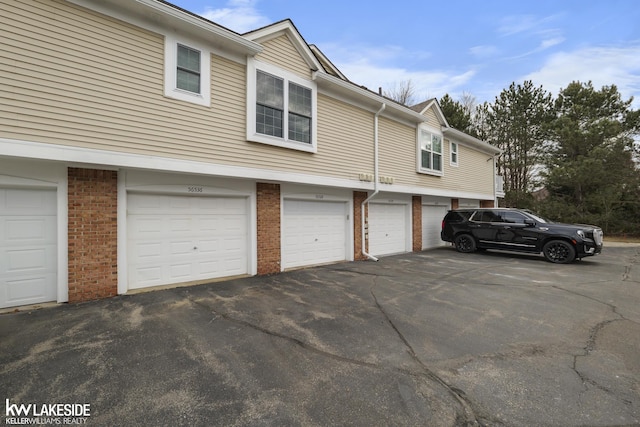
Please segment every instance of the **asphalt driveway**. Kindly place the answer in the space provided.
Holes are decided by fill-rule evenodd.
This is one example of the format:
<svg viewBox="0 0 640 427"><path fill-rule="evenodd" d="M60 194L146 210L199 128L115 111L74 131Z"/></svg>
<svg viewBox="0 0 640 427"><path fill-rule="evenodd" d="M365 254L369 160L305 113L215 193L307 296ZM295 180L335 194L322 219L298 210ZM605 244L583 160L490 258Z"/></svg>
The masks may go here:
<svg viewBox="0 0 640 427"><path fill-rule="evenodd" d="M91 425L192 426L372 426L391 425L592 426L640 424L640 246L605 247L602 255L569 265L553 265L536 256L492 253L459 254L448 248L383 258L378 262L345 263L284 273L120 297L101 301L0 315L0 396L5 423L35 419L18 415L18 405L90 404L90 417L38 417L43 421Z"/></svg>

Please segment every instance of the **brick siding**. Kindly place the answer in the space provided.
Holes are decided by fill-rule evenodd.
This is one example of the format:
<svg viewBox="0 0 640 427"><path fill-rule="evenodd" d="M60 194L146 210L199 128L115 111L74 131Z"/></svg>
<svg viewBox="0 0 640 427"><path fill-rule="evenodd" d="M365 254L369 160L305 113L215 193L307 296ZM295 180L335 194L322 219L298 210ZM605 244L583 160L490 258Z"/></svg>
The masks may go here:
<svg viewBox="0 0 640 427"><path fill-rule="evenodd" d="M422 196L413 196L412 199L412 250L415 252L422 250Z"/></svg>
<svg viewBox="0 0 640 427"><path fill-rule="evenodd" d="M281 213L280 184L257 183L257 274L262 275L281 272Z"/></svg>
<svg viewBox="0 0 640 427"><path fill-rule="evenodd" d="M113 171L68 168L68 283L70 303L111 297L117 295L117 172Z"/></svg>

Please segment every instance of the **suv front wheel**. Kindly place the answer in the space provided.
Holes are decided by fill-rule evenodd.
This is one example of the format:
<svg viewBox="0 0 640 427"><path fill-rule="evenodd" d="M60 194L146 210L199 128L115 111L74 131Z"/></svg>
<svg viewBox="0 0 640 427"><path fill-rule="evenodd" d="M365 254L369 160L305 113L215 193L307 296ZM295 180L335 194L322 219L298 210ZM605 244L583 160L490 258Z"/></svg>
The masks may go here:
<svg viewBox="0 0 640 427"><path fill-rule="evenodd" d="M470 253L476 251L476 243L474 239L471 235L467 234L460 234L454 239L454 243L455 247L458 252L466 253Z"/></svg>
<svg viewBox="0 0 640 427"><path fill-rule="evenodd" d="M562 264L571 263L575 258L575 250L571 244L565 241L561 240L552 240L544 245L543 249L543 253L546 259L551 262L556 263L564 263Z"/></svg>

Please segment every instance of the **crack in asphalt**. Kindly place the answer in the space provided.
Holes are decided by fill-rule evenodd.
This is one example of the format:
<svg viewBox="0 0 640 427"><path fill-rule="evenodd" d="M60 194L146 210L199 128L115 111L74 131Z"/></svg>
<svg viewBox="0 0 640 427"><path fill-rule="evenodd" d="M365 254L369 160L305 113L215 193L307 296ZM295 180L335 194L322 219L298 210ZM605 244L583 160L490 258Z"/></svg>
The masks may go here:
<svg viewBox="0 0 640 427"><path fill-rule="evenodd" d="M302 340L277 332L268 329L255 324L248 321L236 318L228 314L215 309L201 301L194 299L187 293L186 298L195 305L203 308L214 315L210 322L220 318L250 328L267 335L288 341L310 352L338 361L378 370L390 369L415 378L426 378L437 383L450 393L463 408L465 420L461 423L455 425L469 426L483 426L475 415L471 404L468 400L464 391L448 384L426 366L417 356L412 347L403 335L398 329L378 302L372 291L376 306L408 349L410 355L418 364L422 369L416 372L411 370L392 366L385 366L378 364L338 355L318 348Z"/></svg>
<svg viewBox="0 0 640 427"><path fill-rule="evenodd" d="M465 420L465 425L469 426L480 425L472 404L468 399L464 391L450 385L423 363L416 353L412 346L395 324L379 302L375 294L373 289L377 284L378 277L376 276L373 284L370 289L370 292L378 309L383 315L387 322L396 333L407 349L410 356L422 369L424 376L437 383L443 387L457 400L464 410Z"/></svg>

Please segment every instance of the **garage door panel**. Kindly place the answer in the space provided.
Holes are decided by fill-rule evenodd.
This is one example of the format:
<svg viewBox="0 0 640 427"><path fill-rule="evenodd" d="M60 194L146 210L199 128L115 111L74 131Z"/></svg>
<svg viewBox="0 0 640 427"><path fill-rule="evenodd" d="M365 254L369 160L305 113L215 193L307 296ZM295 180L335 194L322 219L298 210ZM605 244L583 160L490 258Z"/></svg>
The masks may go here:
<svg viewBox="0 0 640 427"><path fill-rule="evenodd" d="M33 304L39 302L52 301L56 299L56 290L50 286L50 282L55 282L56 278L54 273L49 273L44 275L33 275L14 280L8 280L6 283L6 307L29 304Z"/></svg>
<svg viewBox="0 0 640 427"><path fill-rule="evenodd" d="M346 232L347 220L346 213L347 205L343 202L330 202L285 200L284 207L283 241L284 245L283 252L283 267L287 268L341 261L346 259L346 245L347 241Z"/></svg>
<svg viewBox="0 0 640 427"><path fill-rule="evenodd" d="M446 206L440 206L422 205L422 249L428 249L446 245L446 243L441 240L440 235L442 220L446 214L448 209Z"/></svg>
<svg viewBox="0 0 640 427"><path fill-rule="evenodd" d="M247 205L246 198L173 196L157 195L130 194L128 199L129 285L132 289L180 282L210 279L232 275L246 274L248 270L248 244ZM223 206L231 206L230 210Z"/></svg>
<svg viewBox="0 0 640 427"><path fill-rule="evenodd" d="M56 192L52 190L12 189L0 189L0 308L51 301L55 301L57 297L57 247Z"/></svg>
<svg viewBox="0 0 640 427"><path fill-rule="evenodd" d="M385 255L406 252L407 248L406 239L407 239L406 232L406 205L400 204L389 204L371 203L369 206L369 252L373 255Z"/></svg>

